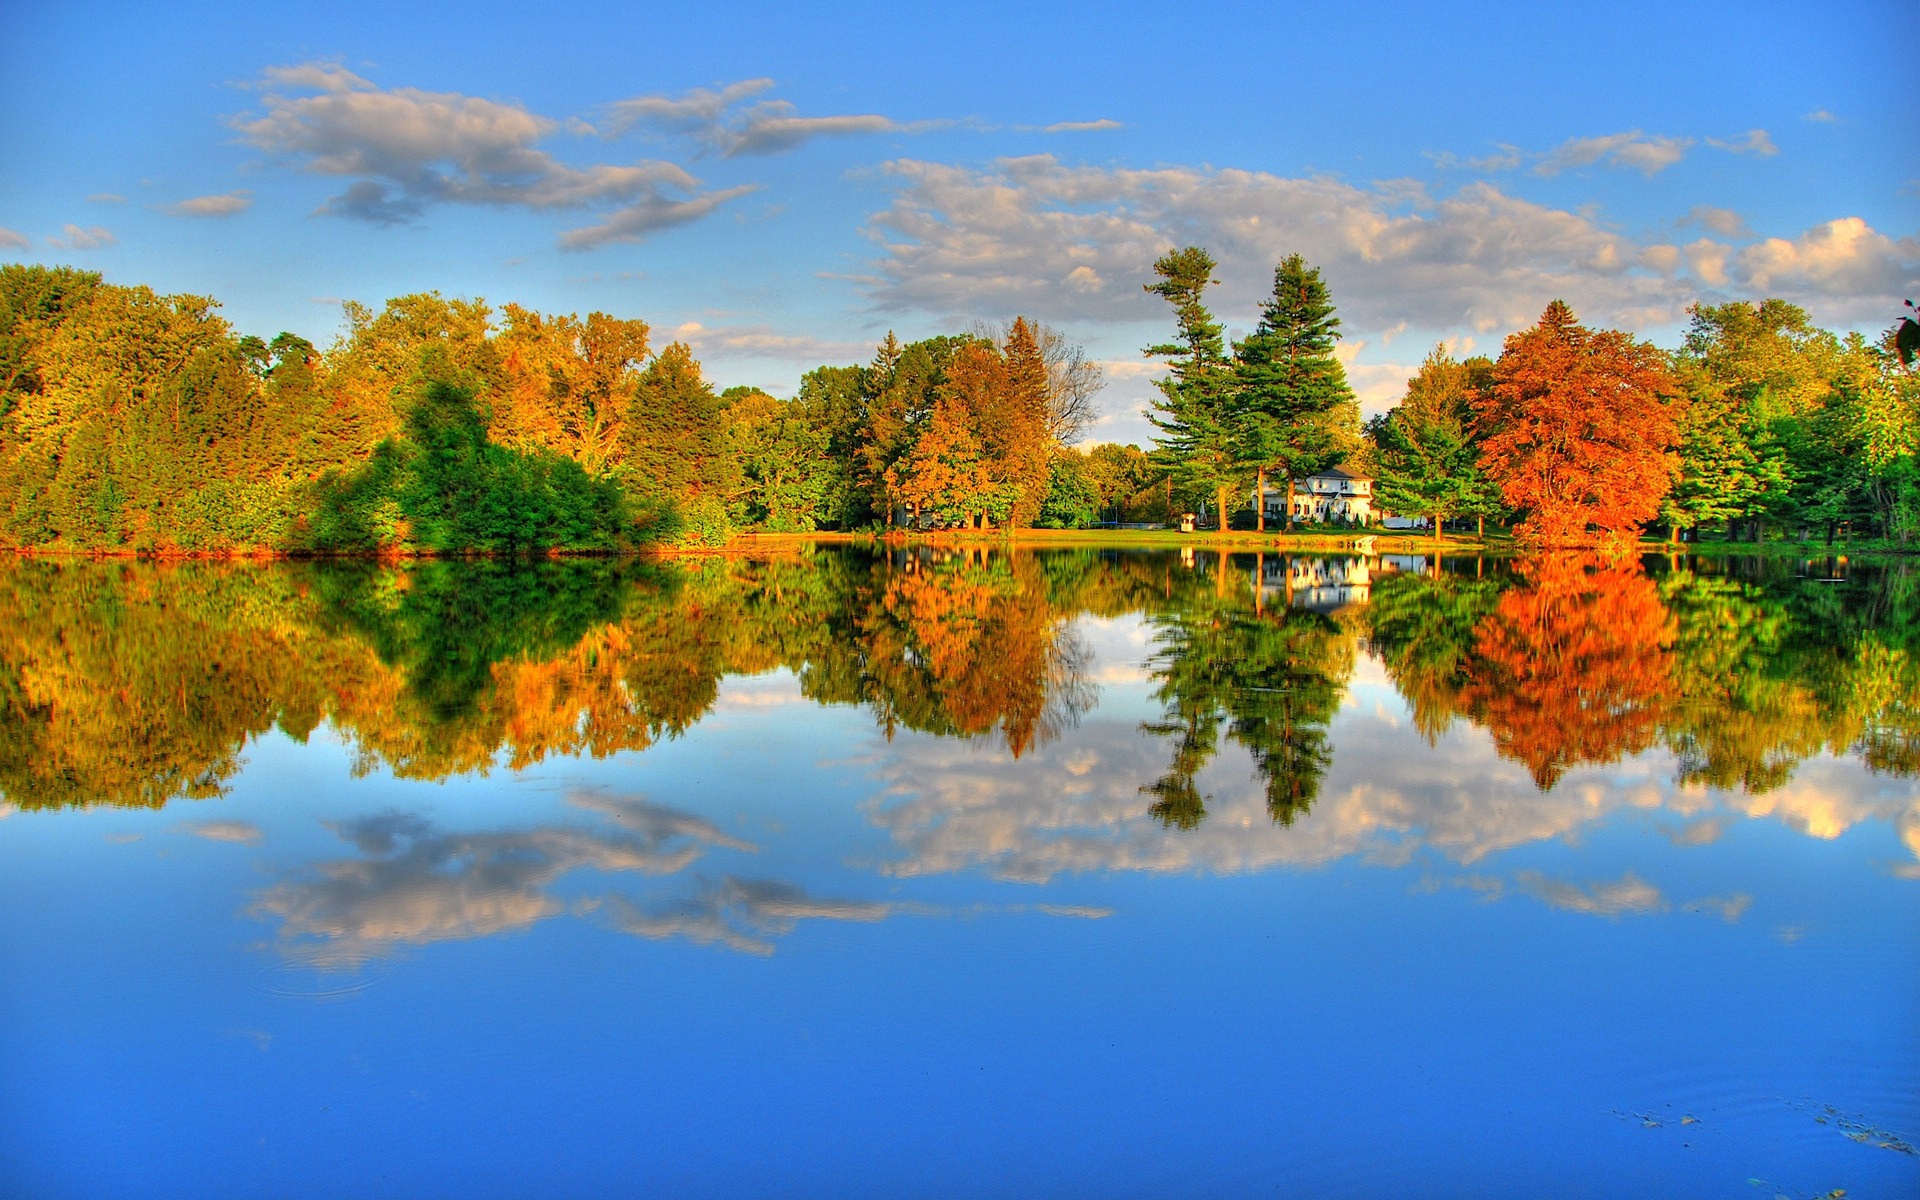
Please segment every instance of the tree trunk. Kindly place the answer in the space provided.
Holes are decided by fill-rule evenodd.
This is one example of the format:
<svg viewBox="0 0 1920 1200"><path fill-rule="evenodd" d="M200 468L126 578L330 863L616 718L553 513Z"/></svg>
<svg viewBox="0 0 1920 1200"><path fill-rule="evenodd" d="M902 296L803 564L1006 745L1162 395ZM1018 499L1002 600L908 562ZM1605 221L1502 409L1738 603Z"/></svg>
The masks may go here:
<svg viewBox="0 0 1920 1200"><path fill-rule="evenodd" d="M1266 472L1264 466L1257 469L1255 500L1256 520L1256 533L1265 534L1265 508L1264 501L1266 488L1265 483Z"/></svg>
<svg viewBox="0 0 1920 1200"><path fill-rule="evenodd" d="M1484 542L1485 534L1485 516L1480 514L1477 518L1477 537Z"/></svg>
<svg viewBox="0 0 1920 1200"><path fill-rule="evenodd" d="M1441 540L1441 517L1436 513L1429 515L1432 522L1434 541L1438 544Z"/></svg>
<svg viewBox="0 0 1920 1200"><path fill-rule="evenodd" d="M1294 481L1290 470L1288 474L1285 526L1286 531L1291 533L1294 524L1295 494Z"/></svg>
<svg viewBox="0 0 1920 1200"><path fill-rule="evenodd" d="M1224 537L1229 533L1228 522L1227 497L1230 491L1225 487L1216 487L1216 498L1218 506L1217 518L1217 535Z"/></svg>

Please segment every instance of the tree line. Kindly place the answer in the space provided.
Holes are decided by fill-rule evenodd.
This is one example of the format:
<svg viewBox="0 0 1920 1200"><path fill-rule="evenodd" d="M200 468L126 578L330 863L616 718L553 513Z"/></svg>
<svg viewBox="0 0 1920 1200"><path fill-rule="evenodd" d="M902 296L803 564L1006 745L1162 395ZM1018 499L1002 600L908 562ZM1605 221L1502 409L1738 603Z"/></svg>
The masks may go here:
<svg viewBox="0 0 1920 1200"><path fill-rule="evenodd" d="M1067 446L1089 426L1101 372L1057 331L1030 320L903 344L890 334L868 364L812 370L793 399L780 400L749 387L716 392L687 344L654 348L646 322L593 313L584 318L421 293L389 300L380 311L349 302L343 336L325 350L290 332L266 340L234 331L208 297L162 295L68 268L0 266L0 547L146 552L494 552L621 549L662 540L718 545L738 530L888 529L900 521L971 528L1079 522L1140 465L1126 456L1103 476ZM1119 509L1146 486L1130 482Z"/></svg>
<svg viewBox="0 0 1920 1200"><path fill-rule="evenodd" d="M1920 380L1911 361L1920 331L1909 318L1877 340L1818 329L1805 311L1782 300L1692 305L1684 343L1670 353L1620 331L1587 328L1557 299L1534 326L1508 336L1498 357L1453 358L1443 346L1429 354L1393 408L1363 424L1336 350L1340 324L1326 283L1298 254L1281 261L1253 332L1230 346L1204 299L1217 264L1205 250L1192 246L1159 258L1147 289L1170 302L1175 339L1146 349L1169 364L1151 415L1158 432L1151 460L1166 471L1182 500L1234 515L1275 476L1287 479L1287 523L1294 522L1293 481L1340 464L1372 479L1378 509L1442 524L1463 518L1513 523L1516 536L1535 545L1627 544L1653 524L1675 541L1710 530L1732 540L1760 540L1771 530L1803 539L1848 530L1909 542L1920 529ZM1252 527L1265 529L1265 505L1253 505Z"/></svg>
<svg viewBox="0 0 1920 1200"><path fill-rule="evenodd" d="M1297 254L1279 262L1251 333L1232 342L1205 303L1216 262L1191 246L1159 258L1147 288L1172 306L1174 337L1146 350L1168 364L1152 408L1153 446L1073 445L1091 429L1102 372L1059 332L1029 318L903 344L890 333L867 363L814 368L788 400L739 386L716 392L687 344L654 345L646 322L593 313L583 318L424 293L345 309L345 332L324 350L289 332L267 340L233 331L208 297L162 295L68 268L0 265L0 547L136 552L515 553L553 549L609 552L667 540L717 546L736 532L1055 526L1167 521L1190 506L1264 530L1269 487L1294 522L1293 482L1339 464L1373 479L1377 509L1433 521L1496 520L1532 544L1627 543L1652 523L1670 537L1871 534L1907 543L1920 528L1920 376L1900 354L1900 335L1838 337L1783 300L1694 306L1683 345L1669 353L1619 331L1587 328L1558 300L1492 358L1430 353L1393 409L1365 423L1337 351L1340 322L1326 281Z"/></svg>

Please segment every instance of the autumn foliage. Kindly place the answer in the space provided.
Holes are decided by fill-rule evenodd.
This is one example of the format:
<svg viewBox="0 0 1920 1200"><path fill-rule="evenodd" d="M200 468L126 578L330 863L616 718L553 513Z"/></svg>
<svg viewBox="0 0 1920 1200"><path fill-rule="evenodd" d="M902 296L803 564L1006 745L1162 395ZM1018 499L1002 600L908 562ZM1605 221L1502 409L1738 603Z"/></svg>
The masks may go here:
<svg viewBox="0 0 1920 1200"><path fill-rule="evenodd" d="M1484 434L1480 463L1509 506L1529 512L1514 533L1526 542L1544 547L1629 543L1658 512L1678 470L1676 420L1681 400L1660 350L1616 330L1590 330L1578 324L1569 306L1554 300L1535 327L1510 336L1494 369L1493 386L1475 401L1476 422Z"/></svg>
<svg viewBox="0 0 1920 1200"><path fill-rule="evenodd" d="M1638 564L1629 560L1600 561L1567 552L1532 559L1522 566L1523 585L1506 592L1475 633L1475 659L1464 705L1491 729L1503 755L1524 762L1543 791L1571 766L1610 762L1654 745L1676 696L1675 622L1654 584Z"/></svg>

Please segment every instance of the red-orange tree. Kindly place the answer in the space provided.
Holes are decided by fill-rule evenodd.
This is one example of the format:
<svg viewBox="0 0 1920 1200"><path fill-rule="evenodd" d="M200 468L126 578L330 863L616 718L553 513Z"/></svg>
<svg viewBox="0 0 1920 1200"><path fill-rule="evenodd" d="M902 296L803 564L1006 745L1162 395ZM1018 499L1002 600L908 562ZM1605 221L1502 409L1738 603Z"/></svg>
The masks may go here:
<svg viewBox="0 0 1920 1200"><path fill-rule="evenodd" d="M1515 535L1538 546L1628 543L1657 512L1675 477L1679 391L1659 350L1618 331L1585 329L1565 303L1556 300L1548 306L1537 326L1509 336L1495 368L1493 387L1475 399L1475 417L1483 434L1481 465L1509 505L1529 513Z"/></svg>

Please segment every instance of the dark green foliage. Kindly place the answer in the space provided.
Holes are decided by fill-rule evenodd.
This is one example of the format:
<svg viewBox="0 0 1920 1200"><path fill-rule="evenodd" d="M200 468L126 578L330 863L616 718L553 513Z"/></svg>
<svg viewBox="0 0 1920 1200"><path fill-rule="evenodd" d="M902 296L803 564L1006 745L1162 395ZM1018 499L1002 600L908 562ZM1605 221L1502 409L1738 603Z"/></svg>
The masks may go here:
<svg viewBox="0 0 1920 1200"><path fill-rule="evenodd" d="M451 722L472 710L477 697L491 685L493 664L514 658L549 659L571 649L589 629L619 618L632 573L613 559L574 559L526 562L511 559L497 562L463 563L427 562L405 571L406 587L394 589L392 572L370 564L354 564L317 573L328 614L338 614L347 628L369 644L384 664L403 669L407 689L422 717Z"/></svg>
<svg viewBox="0 0 1920 1200"><path fill-rule="evenodd" d="M1068 451L1055 456L1050 464L1048 490L1042 505L1038 525L1045 528L1075 529L1087 527L1099 519L1100 497L1085 457L1076 452Z"/></svg>
<svg viewBox="0 0 1920 1200"><path fill-rule="evenodd" d="M794 403L801 418L823 439L826 465L822 473L818 521L821 526L845 530L857 527L868 519L869 503L858 482L860 471L859 450L864 441L866 369L858 366L821 366L803 376Z"/></svg>
<svg viewBox="0 0 1920 1200"><path fill-rule="evenodd" d="M552 550L614 550L629 536L624 499L612 480L591 478L575 461L547 451L515 452L488 442L485 419L468 388L434 380L423 385L408 415L406 438L381 443L365 468L325 479L317 486L315 512L302 548L326 552L373 551L454 554L471 552L512 554Z"/></svg>
<svg viewBox="0 0 1920 1200"><path fill-rule="evenodd" d="M1164 297L1175 310L1176 341L1148 346L1143 353L1168 358L1170 373L1155 383L1160 393L1148 417L1160 431L1153 456L1155 463L1172 474L1176 491L1184 495L1211 501L1218 515L1252 477L1246 457L1245 426L1225 351L1223 330L1204 303L1204 292L1213 282L1214 259L1198 246L1167 254L1153 264L1161 282L1145 285L1146 290Z"/></svg>
<svg viewBox="0 0 1920 1200"><path fill-rule="evenodd" d="M738 466L725 454L726 406L712 391L687 345L675 342L654 358L642 373L623 420L625 459L624 483L630 495L642 505L659 507L671 503L686 507L699 500L715 500L724 516L725 505L739 486Z"/></svg>
<svg viewBox="0 0 1920 1200"><path fill-rule="evenodd" d="M1351 641L1332 620L1311 611L1286 607L1264 612L1247 592L1264 584L1254 573L1267 559L1217 554L1211 566L1212 588L1189 586L1169 599L1153 617L1155 652L1149 665L1159 685L1157 697L1167 707L1161 720L1146 724L1146 731L1175 739L1175 748L1166 774L1141 790L1156 798L1149 811L1169 827L1192 828L1205 818L1205 798L1198 792L1194 777L1216 754L1222 731L1249 751L1265 791L1270 816L1277 824L1289 824L1310 810L1331 760L1330 727L1354 663Z"/></svg>
<svg viewBox="0 0 1920 1200"><path fill-rule="evenodd" d="M1319 270L1308 266L1301 255L1290 255L1276 267L1272 294L1262 305L1257 330L1235 346L1234 385L1239 394L1241 454L1246 461L1293 478L1303 478L1338 464L1351 446L1337 422L1343 409L1351 411L1356 400L1335 352L1340 321Z"/></svg>
<svg viewBox="0 0 1920 1200"><path fill-rule="evenodd" d="M1459 516L1492 517L1501 511L1498 491L1480 467L1480 441L1473 417L1474 398L1492 386L1493 363L1481 357L1458 363L1437 346L1413 378L1401 403L1368 423L1367 433L1373 448L1375 501L1390 513L1433 517L1436 535L1445 520Z"/></svg>

